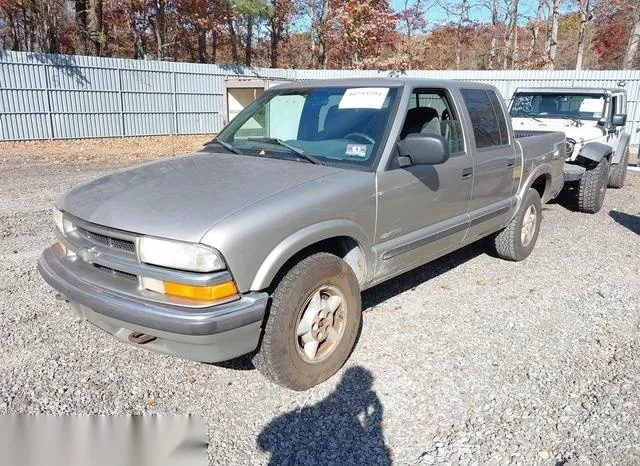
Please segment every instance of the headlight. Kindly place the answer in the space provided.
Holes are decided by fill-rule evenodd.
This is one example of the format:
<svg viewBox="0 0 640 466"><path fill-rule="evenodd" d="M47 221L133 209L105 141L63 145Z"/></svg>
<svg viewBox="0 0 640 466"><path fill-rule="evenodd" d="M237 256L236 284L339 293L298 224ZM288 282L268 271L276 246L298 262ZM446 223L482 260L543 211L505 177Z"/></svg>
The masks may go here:
<svg viewBox="0 0 640 466"><path fill-rule="evenodd" d="M54 222L59 232L64 233L64 215L61 211L54 207L53 212L53 214Z"/></svg>
<svg viewBox="0 0 640 466"><path fill-rule="evenodd" d="M177 269L201 272L211 272L224 269L225 265L223 260L219 253L212 248L201 244L187 243L150 237L141 237L138 243L138 254L141 261L145 263Z"/></svg>
<svg viewBox="0 0 640 466"><path fill-rule="evenodd" d="M565 144L565 153L567 157L571 157L573 153L575 147L576 141L575 141L571 139L566 139Z"/></svg>
<svg viewBox="0 0 640 466"><path fill-rule="evenodd" d="M66 218L63 212L58 209L54 207L53 212L53 216L55 225L59 232L64 235L74 229L74 227L70 220Z"/></svg>

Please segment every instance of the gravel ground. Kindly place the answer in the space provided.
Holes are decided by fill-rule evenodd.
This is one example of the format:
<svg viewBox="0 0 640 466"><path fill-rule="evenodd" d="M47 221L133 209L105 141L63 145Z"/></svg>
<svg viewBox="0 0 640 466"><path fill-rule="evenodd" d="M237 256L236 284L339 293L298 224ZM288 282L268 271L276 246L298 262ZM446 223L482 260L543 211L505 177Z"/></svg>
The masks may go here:
<svg viewBox="0 0 640 466"><path fill-rule="evenodd" d="M217 366L184 361L124 345L73 317L69 309L40 278L34 265L40 252L54 239L50 208L55 197L75 184L115 169L114 157L90 157L76 165L70 156L47 164L47 160L5 155L0 170L0 413L103 414L201 414L209 425L210 459L217 464L305 463L400 464L640 464L640 205L640 172L630 172L626 188L608 191L604 209L596 215L573 213L557 202L546 206L541 234L533 254L523 263L509 263L490 256L481 242L366 292L363 328L359 344L345 368L329 381L307 392L293 392L268 384L245 358ZM135 157L118 159L122 165L139 159Z"/></svg>

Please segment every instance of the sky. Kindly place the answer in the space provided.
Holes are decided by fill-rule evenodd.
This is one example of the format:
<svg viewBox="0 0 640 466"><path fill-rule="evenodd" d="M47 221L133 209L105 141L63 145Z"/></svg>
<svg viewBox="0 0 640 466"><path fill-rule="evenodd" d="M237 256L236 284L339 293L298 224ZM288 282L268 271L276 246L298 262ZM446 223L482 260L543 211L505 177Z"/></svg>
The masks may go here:
<svg viewBox="0 0 640 466"><path fill-rule="evenodd" d="M434 0L426 0L426 5L436 5L427 9L427 14L428 28L431 28L439 24L447 21L447 11ZM538 3L538 0L519 0L519 23L526 24L530 18L535 17ZM473 0L470 0L470 19L476 21L485 23L490 21L491 18L489 8L480 6L473 6L474 3L480 3ZM390 0L392 8L396 11L404 10L404 0ZM460 3L460 0L440 0L439 3L444 5L449 4L453 6ZM561 13L569 9L565 6L561 6ZM507 2L503 0L503 4Z"/></svg>

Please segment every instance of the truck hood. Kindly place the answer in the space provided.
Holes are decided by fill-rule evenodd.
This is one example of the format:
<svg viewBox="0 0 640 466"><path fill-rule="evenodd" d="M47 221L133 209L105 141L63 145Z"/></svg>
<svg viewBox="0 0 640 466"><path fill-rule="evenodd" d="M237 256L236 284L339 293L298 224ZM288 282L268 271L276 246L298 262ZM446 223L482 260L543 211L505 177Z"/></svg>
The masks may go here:
<svg viewBox="0 0 640 466"><path fill-rule="evenodd" d="M208 230L222 219L265 198L338 171L340 169L308 163L269 158L223 154L198 153L194 155L158 161L119 171L76 187L61 197L57 202L58 208L87 222L130 232L198 243Z"/></svg>
<svg viewBox="0 0 640 466"><path fill-rule="evenodd" d="M601 127L597 126L595 121L588 121L580 126L576 126L574 122L566 119L545 119L541 118L537 120L532 118L512 118L512 124L514 131L522 130L555 131L559 131L565 133L566 137L580 143L603 137L603 131Z"/></svg>

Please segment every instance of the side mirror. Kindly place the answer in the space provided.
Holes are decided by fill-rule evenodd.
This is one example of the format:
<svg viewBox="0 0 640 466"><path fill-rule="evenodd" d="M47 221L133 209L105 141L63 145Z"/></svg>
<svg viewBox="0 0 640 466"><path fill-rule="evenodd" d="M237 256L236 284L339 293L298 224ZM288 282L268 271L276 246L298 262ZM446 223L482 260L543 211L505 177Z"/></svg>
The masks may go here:
<svg viewBox="0 0 640 466"><path fill-rule="evenodd" d="M626 114L614 114L612 120L612 125L616 127L622 126L626 126L627 116Z"/></svg>
<svg viewBox="0 0 640 466"><path fill-rule="evenodd" d="M414 133L408 135L402 140L397 143L400 157L399 158L400 166L404 167L411 165L434 165L441 164L447 161L450 155L448 141L443 137L435 133Z"/></svg>

